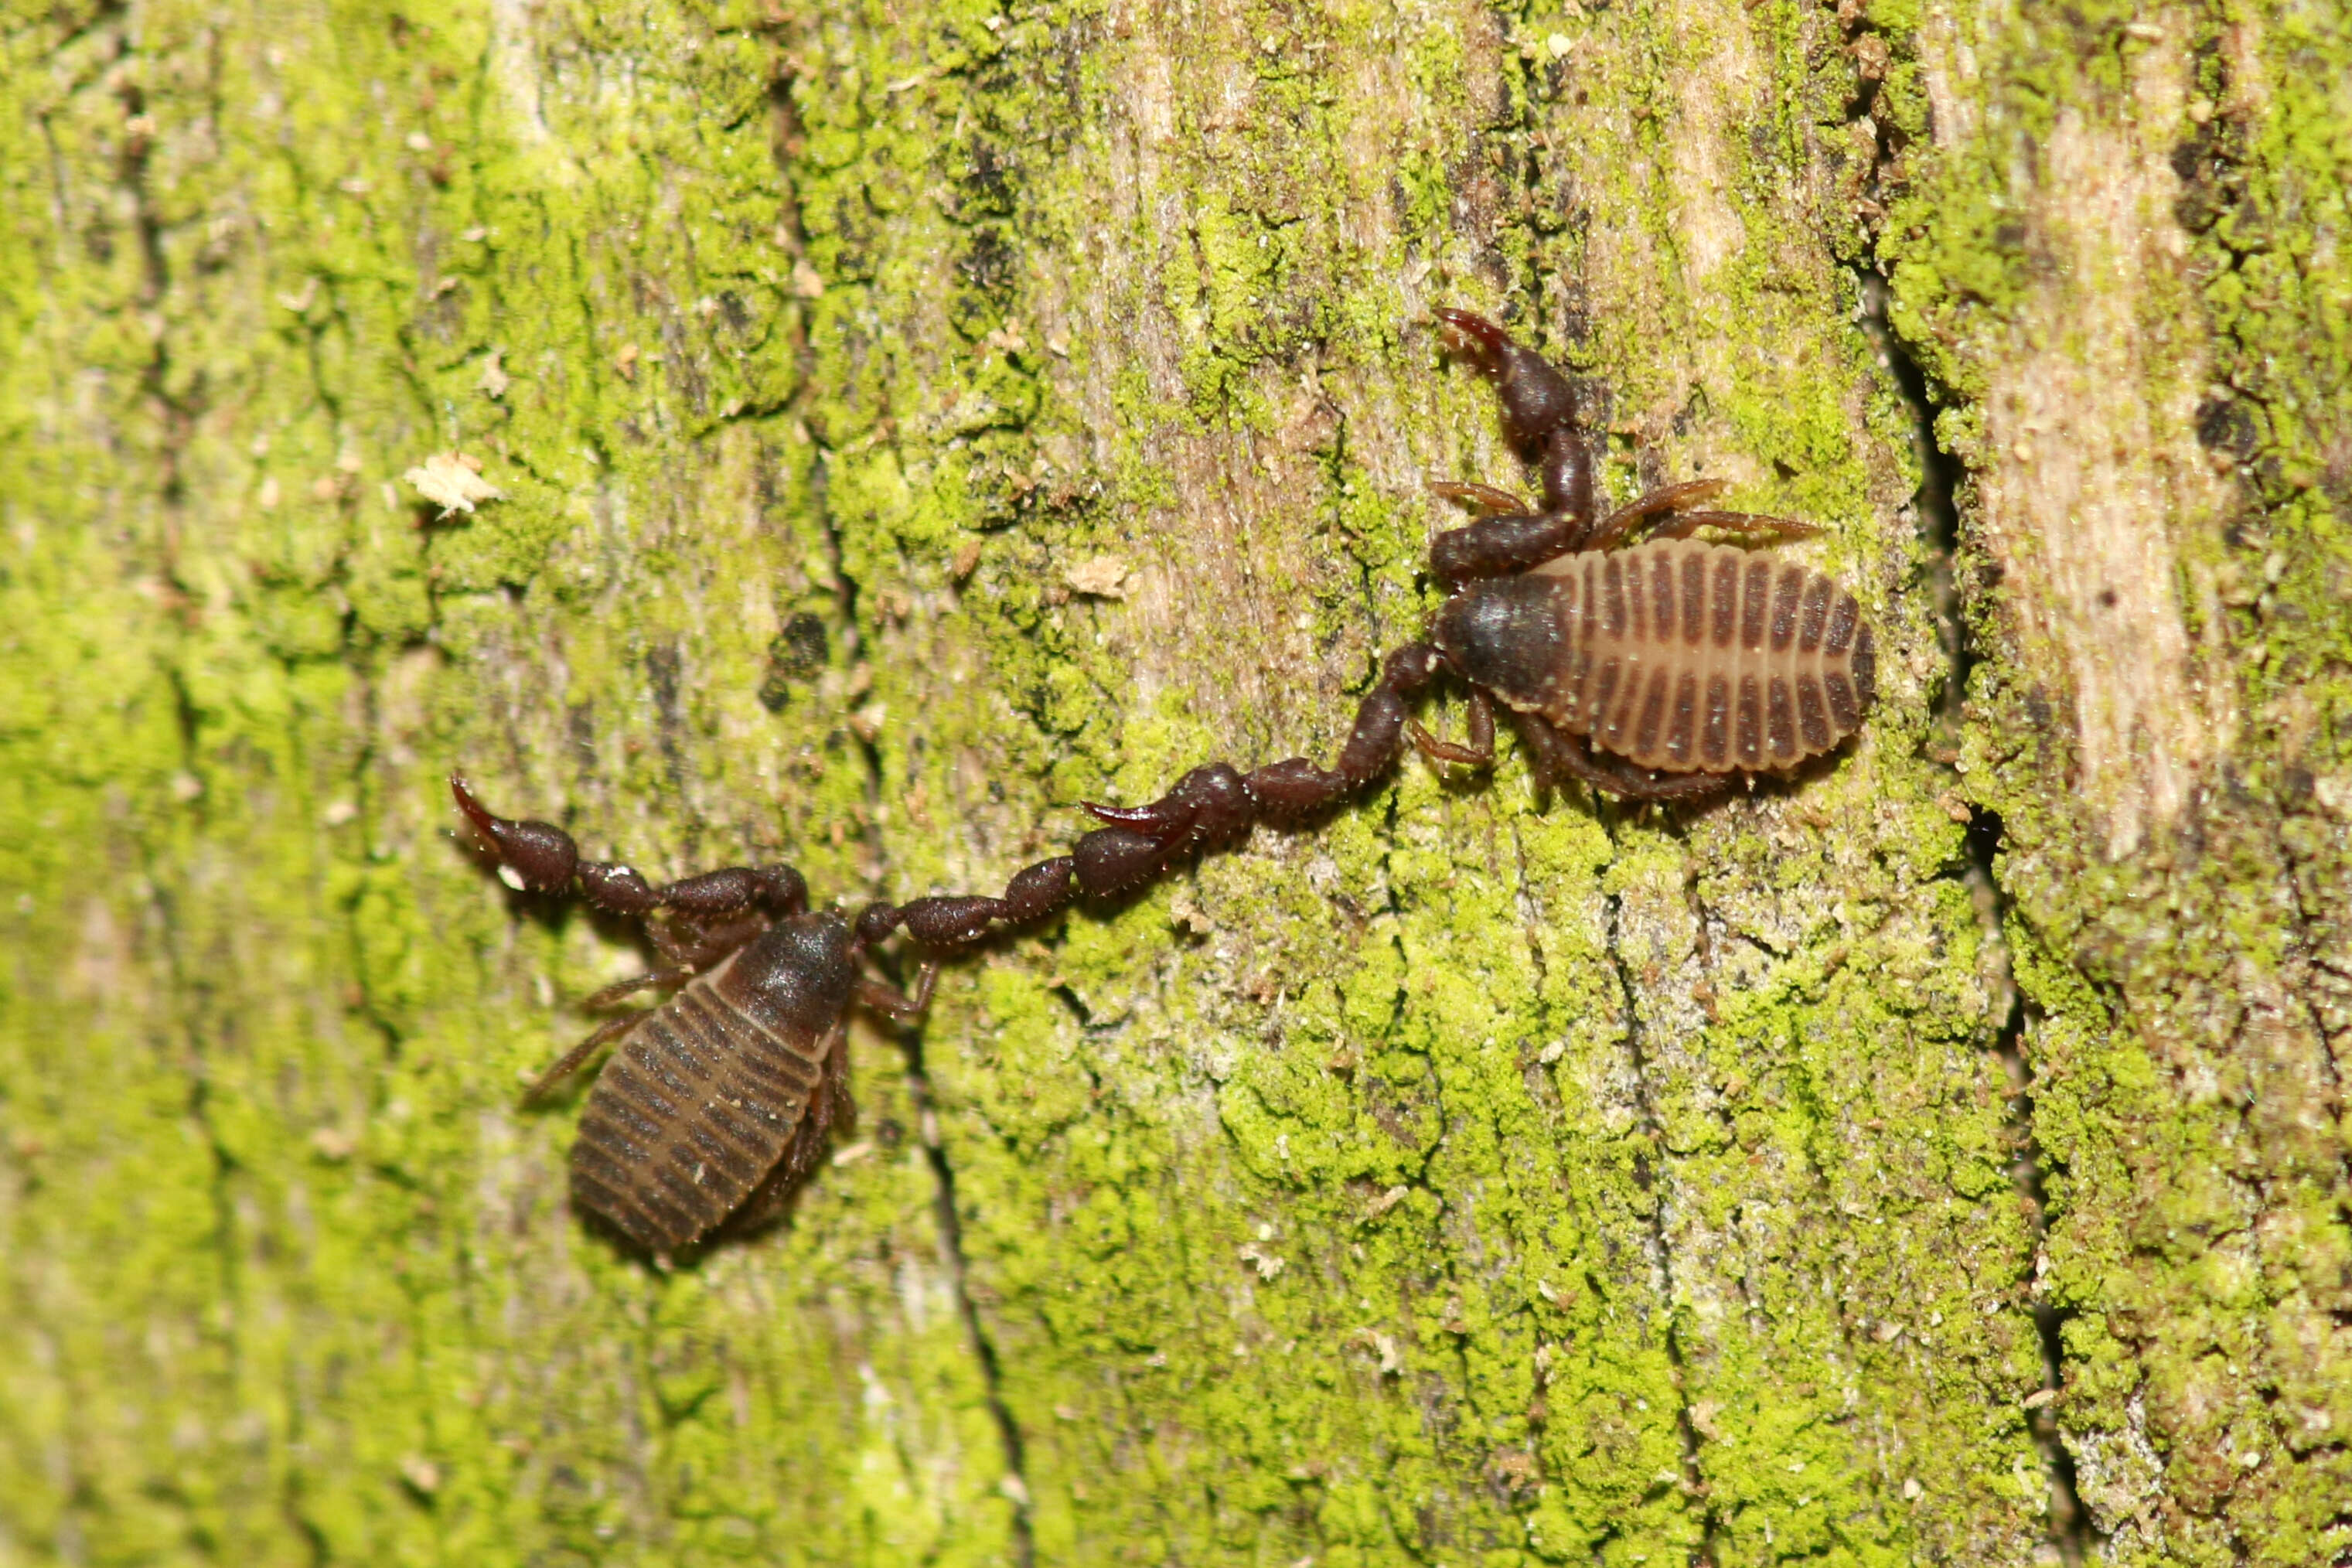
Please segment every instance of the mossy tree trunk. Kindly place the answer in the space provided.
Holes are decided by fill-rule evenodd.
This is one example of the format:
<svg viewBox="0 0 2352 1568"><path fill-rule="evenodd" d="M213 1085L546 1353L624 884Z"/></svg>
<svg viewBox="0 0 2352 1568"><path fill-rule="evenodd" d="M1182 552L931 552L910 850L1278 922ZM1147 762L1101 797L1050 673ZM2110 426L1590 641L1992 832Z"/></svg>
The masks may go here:
<svg viewBox="0 0 2352 1568"><path fill-rule="evenodd" d="M2352 1553L2352 1157L2342 1084L2352 1043L2351 35L2341 7L1643 1L1584 7L635 5L201 7L10 7L0 40L0 1563L901 1562L2320 1563ZM856 1036L862 1119L782 1228L662 1273L583 1232L562 1201L572 1103L520 1110L517 1087L586 1026L565 1004L646 962L627 930L508 894L463 850L443 775L657 874L787 857L833 900L984 889L1080 832L1079 800L1144 798L1195 761L1330 753L1380 654L1423 624L1433 477L1517 483L1483 386L1436 352L1432 305L1498 312L1606 397L1611 491L1703 475L1825 532L1793 549L1860 593L1882 629L1881 706L1846 755L1707 813L1667 815L1534 788L1511 751L1485 787L1412 764L1315 834L1267 835L1120 910L1083 911L951 969L920 1033ZM402 476L456 451L503 496L446 520Z"/></svg>

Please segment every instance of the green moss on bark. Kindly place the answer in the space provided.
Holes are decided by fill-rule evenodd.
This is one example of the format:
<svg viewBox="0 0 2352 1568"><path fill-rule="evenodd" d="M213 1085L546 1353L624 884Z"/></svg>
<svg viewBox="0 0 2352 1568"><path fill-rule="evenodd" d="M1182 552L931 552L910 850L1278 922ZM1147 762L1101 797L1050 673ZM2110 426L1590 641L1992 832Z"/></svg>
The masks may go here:
<svg viewBox="0 0 2352 1568"><path fill-rule="evenodd" d="M2345 598L2342 451L2341 268L2319 236L2340 223L2344 166L2328 125L2340 124L2343 28L2305 8L2053 15L2022 28L1962 10L1924 50L1936 92L1981 79L1968 122L1918 153L1889 221L1898 326L1955 401L1939 424L1971 470L1976 508L1963 508L1963 603L1977 648L1961 765L2005 828L1998 871L2024 995L2021 1038L2048 1207L2036 1291L2053 1320L2054 1438L2071 1451L2090 1542L2111 1562L2319 1561L2344 1547L2344 1260L2352 1251L2347 1190L2342 961ZM2136 316L2135 372L2084 397L2020 398L2045 365L2101 355L2067 336L2068 317L2104 322ZM2053 463L2035 417L2091 456L2071 504L2017 523L2014 503ZM2111 475L2137 487L2114 566L2084 574L2080 543L2115 527L2098 492ZM2136 596L2129 554L2156 562L2161 593ZM2100 731L2117 709L2137 723L2125 755Z"/></svg>
<svg viewBox="0 0 2352 1568"><path fill-rule="evenodd" d="M22 349L0 366L0 1199L10 1310L0 1338L0 1562L661 1561L2019 1562L2085 1544L2124 1562L2335 1551L2342 1449L2344 820L2341 266L2323 237L2340 202L2327 22L2290 11L2086 17L2012 36L1945 10L1655 5L1523 13L1032 8L312 8L255 22L172 4L0 24L0 320ZM1607 411L1609 489L1722 476L1737 503L1824 524L1799 551L1854 586L1882 632L1882 704L1848 755L1687 820L1533 790L1511 753L1485 789L1414 764L1310 835L1270 835L1120 909L1084 911L950 971L919 1043L856 1037L862 1121L780 1229L665 1275L616 1254L563 1212L572 1103L518 1111L517 1088L584 1024L563 1006L642 962L625 930L506 894L463 853L440 781L447 771L655 874L788 857L832 900L989 888L1078 832L1080 799L1144 799L1194 762L1329 752L1382 651L1422 626L1431 476L1515 482L1483 385L1437 355L1429 307L1491 309L1590 379ZM2183 668L2231 700L2154 707L2193 787L2171 817L2098 770L2081 630L2043 605L2057 577L2011 520L2036 331L2063 315L2064 168L2015 153L2118 125L2181 185L2179 269L2116 284L2175 317L2084 416L2143 395L2151 450L2211 431L2235 499L2169 526ZM1865 328L1874 268L1965 463L1958 585L1977 658L1958 762L1913 408ZM401 476L443 451L471 456L504 498L443 520ZM2006 824L1992 882L1972 856L1971 805ZM1071 568L1109 556L1119 597L1077 592ZM2052 1477L2062 1443L2091 1527Z"/></svg>

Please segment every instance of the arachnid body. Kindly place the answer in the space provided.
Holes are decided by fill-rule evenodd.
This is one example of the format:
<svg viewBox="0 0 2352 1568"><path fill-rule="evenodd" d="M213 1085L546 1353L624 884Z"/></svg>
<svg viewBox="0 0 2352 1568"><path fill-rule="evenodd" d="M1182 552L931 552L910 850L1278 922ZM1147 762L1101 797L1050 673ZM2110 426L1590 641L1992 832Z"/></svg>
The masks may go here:
<svg viewBox="0 0 2352 1568"><path fill-rule="evenodd" d="M1440 310L1450 339L1497 387L1507 438L1542 475L1545 502L1538 510L1484 486L1439 484L1437 490L1500 514L1437 540L1432 567L1454 592L1435 618L1432 637L1447 666L1474 688L1474 731L1491 724L1475 707L1488 693L1517 712L1538 766L1635 799L1677 799L1719 792L1735 773L1782 769L1830 750L1856 730L1874 691L1875 643L1856 600L1825 574L1691 536L1703 526L1747 542L1812 533L1810 524L1696 507L1722 487L1709 480L1660 488L1603 519L1595 514L1591 459L1572 387L1558 371L1480 316Z"/></svg>
<svg viewBox="0 0 2352 1568"><path fill-rule="evenodd" d="M1430 638L1390 652L1333 768L1294 758L1244 774L1223 763L1192 770L1158 801L1135 808L1087 807L1129 836L1114 846L1126 885L1139 885L1194 852L1236 843L1255 824L1291 825L1373 781L1391 766L1406 739L1435 763L1491 763L1496 700L1512 710L1539 779L1572 779L1632 800L1694 803L1724 794L1752 773L1780 772L1833 747L1855 730L1874 694L1875 643L1856 600L1825 575L1692 536L1703 527L1749 542L1811 534L1808 524L1701 507L1722 485L1704 480L1660 488L1602 517L1596 509L1592 458L1574 386L1559 371L1491 321L1465 310L1439 310L1449 344L1496 384L1506 439L1541 476L1539 508L1483 484L1439 483L1432 489L1492 515L1439 536L1430 552L1433 574L1453 592L1433 620ZM1408 707L1444 671L1471 686L1468 744L1441 742L1408 719Z"/></svg>
<svg viewBox="0 0 2352 1568"><path fill-rule="evenodd" d="M1474 686L1642 768L1664 773L1712 773L1784 767L1830 749L1856 729L1874 682L1874 648L1856 601L1827 576L1726 546L1666 539L1617 552L1580 551L1458 595L1443 609L1433 633L1438 647Z"/></svg>
<svg viewBox="0 0 2352 1568"><path fill-rule="evenodd" d="M920 1014L933 976L927 966L911 998L860 972L866 943L850 923L831 911L810 911L803 880L792 868L731 868L653 889L630 867L581 860L571 837L551 824L494 817L455 776L452 795L481 838L526 889L547 893L576 888L589 902L621 914L667 917L647 926L668 967L591 997L593 1006L653 985L682 986L667 1003L607 1023L544 1073L530 1092L540 1096L610 1039L621 1044L594 1083L570 1159L573 1199L651 1251L664 1255L700 1239L737 1215L754 1220L770 1211L822 1155L833 1124L848 1114L845 1044L846 1016L854 1002L901 1017Z"/></svg>
<svg viewBox="0 0 2352 1568"><path fill-rule="evenodd" d="M453 798L482 842L523 890L577 897L597 908L642 920L666 966L589 997L592 1009L644 989L677 987L668 1001L604 1024L541 1075L526 1098L541 1096L609 1041L619 1044L593 1084L570 1160L573 1200L656 1256L666 1257L730 1225L757 1224L821 1161L833 1128L851 1118L845 1047L848 1013L858 1005L901 1020L920 1016L932 992L937 955L971 947L1000 926L1042 920L1078 895L1125 886L1135 848L1124 830L1104 829L1082 837L1076 854L1041 861L1013 879L1003 898L926 898L900 906L877 901L855 918L809 908L805 880L791 866L723 868L655 888L628 865L583 860L571 836L548 822L496 817L453 775ZM911 995L863 972L869 953L902 929L929 949Z"/></svg>
<svg viewBox="0 0 2352 1568"><path fill-rule="evenodd" d="M709 1233L740 1210L754 1218L820 1157L830 1125L845 1111L844 1033L852 997L898 1010L877 984L856 973L850 927L835 914L806 911L783 918L638 1021L595 1082L570 1160L575 1197L650 1248L673 1249Z"/></svg>
<svg viewBox="0 0 2352 1568"><path fill-rule="evenodd" d="M1761 554L1692 539L1700 527L1751 542L1813 532L1804 524L1699 507L1720 486L1706 481L1661 488L1604 517L1597 514L1591 454L1573 387L1557 370L1481 316L1440 310L1450 343L1496 384L1506 437L1542 477L1539 509L1481 484L1433 487L1491 514L1434 541L1430 564L1450 592L1425 640L1390 652L1332 767L1295 757L1244 773L1224 763L1193 768L1160 798L1139 807L1086 806L1107 826L1013 876L1001 896L944 896L870 905L854 919L809 908L805 882L791 867L723 869L655 888L627 866L581 860L571 837L549 824L493 817L454 776L457 805L520 885L643 920L667 967L592 997L592 1007L646 987L678 987L668 1001L604 1026L541 1078L534 1097L611 1039L621 1043L593 1087L571 1160L573 1198L659 1256L771 1211L821 1156L833 1126L848 1117L845 1026L854 1005L911 1019L926 1007L940 955L968 950L1003 930L1039 921L1081 897L1105 899L1137 890L1200 853L1236 845L1259 823L1294 826L1387 773L1408 740L1433 761L1485 765L1493 760L1494 701L1512 710L1538 773L1643 801L1696 801L1830 750L1855 730L1874 694L1874 641L1855 598L1827 577ZM1449 671L1471 687L1468 745L1438 742L1410 719L1410 706ZM865 973L866 958L902 930L927 951L912 996Z"/></svg>

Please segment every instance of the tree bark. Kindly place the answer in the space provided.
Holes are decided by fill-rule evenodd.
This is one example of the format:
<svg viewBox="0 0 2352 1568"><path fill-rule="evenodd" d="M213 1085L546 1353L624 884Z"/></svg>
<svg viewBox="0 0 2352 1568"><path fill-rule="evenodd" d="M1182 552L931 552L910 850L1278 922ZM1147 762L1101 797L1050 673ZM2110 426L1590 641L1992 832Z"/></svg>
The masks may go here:
<svg viewBox="0 0 2352 1568"><path fill-rule="evenodd" d="M538 5L218 10L164 0L0 20L0 1563L933 1562L2352 1563L2352 616L2351 28L2331 5L1603 5L1499 13L1473 6ZM787 858L826 901L982 891L1082 832L1081 800L1143 801L1196 762L1333 754L1381 655L1424 625L1433 478L1521 485L1477 377L1441 355L1429 312L1454 303L1506 318L1601 400L1611 494L1700 476L1823 532L1786 550L1851 585L1880 634L1880 701L1853 747L1696 813L1537 790L1511 746L1486 782L1409 763L1344 811L952 964L920 1029L854 1032L861 1118L780 1226L666 1272L583 1229L563 1189L576 1097L525 1110L519 1089L590 1026L569 1004L647 963L632 929L503 889L467 851L444 775L657 876ZM499 496L447 516L406 475L455 453Z"/></svg>

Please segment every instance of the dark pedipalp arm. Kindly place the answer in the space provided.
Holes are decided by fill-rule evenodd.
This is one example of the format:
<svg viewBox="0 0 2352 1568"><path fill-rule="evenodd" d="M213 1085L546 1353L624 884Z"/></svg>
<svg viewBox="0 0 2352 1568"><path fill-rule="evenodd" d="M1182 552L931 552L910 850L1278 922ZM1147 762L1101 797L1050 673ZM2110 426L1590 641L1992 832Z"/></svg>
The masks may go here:
<svg viewBox="0 0 2352 1568"><path fill-rule="evenodd" d="M806 883L791 866L727 868L654 888L628 866L582 860L571 836L548 822L499 818L479 803L460 776L450 776L453 797L478 835L524 889L541 893L576 895L595 907L638 918L662 913L683 917L682 931L648 920L644 929L667 961L661 970L604 988L586 1001L592 1011L640 990L677 986L759 935L767 927L761 912L788 918L807 910ZM649 1015L636 1011L604 1023L545 1071L525 1093L525 1103L541 1098L586 1061L599 1047L634 1028Z"/></svg>
<svg viewBox="0 0 2352 1568"><path fill-rule="evenodd" d="M861 913L856 931L869 948L900 929L928 947L952 951L976 945L1000 931L1043 920L1080 898L1114 898L1141 889L1197 854L1234 847L1257 825L1295 825L1371 783L1391 767L1405 736L1411 702L1425 689L1443 662L1437 649L1416 642L1389 654L1380 680L1362 700L1347 742L1329 769L1295 757L1245 773L1222 762L1192 769L1160 799L1138 807L1087 806L1106 826L1081 837L1069 854L1040 862L1013 876L1003 897L966 896L921 898L900 907L878 903Z"/></svg>
<svg viewBox="0 0 2352 1568"><path fill-rule="evenodd" d="M1431 573L1443 585L1453 586L1474 581L1514 575L1574 549L1583 525L1573 520L1547 514L1519 514L1490 517L1439 534L1432 544L1429 557Z"/></svg>
<svg viewBox="0 0 2352 1568"><path fill-rule="evenodd" d="M1581 422L1581 409L1573 384L1543 357L1513 342L1502 327L1473 312L1442 308L1436 313L1447 344L1496 385L1505 436L1521 459L1538 464L1543 489L1542 510L1495 516L1439 535L1429 558L1433 575L1448 585L1515 574L1585 545L1595 514L1592 457ZM1438 493L1489 508L1501 492L1481 486L1444 483L1433 487Z"/></svg>
<svg viewBox="0 0 2352 1568"><path fill-rule="evenodd" d="M1496 384L1506 437L1523 461L1535 462L1545 458L1555 432L1579 426L1581 411L1573 384L1542 356L1514 342L1503 327L1476 313L1448 307L1435 310L1446 344Z"/></svg>
<svg viewBox="0 0 2352 1568"><path fill-rule="evenodd" d="M482 840L529 890L557 894L572 892L595 907L638 918L664 910L698 923L761 910L784 918L804 912L808 906L806 884L797 870L788 865L724 868L654 888L631 866L581 860L573 839L561 828L543 821L499 818L479 804L461 776L453 774L449 781L455 801ZM756 924L745 930L744 940L758 931Z"/></svg>

